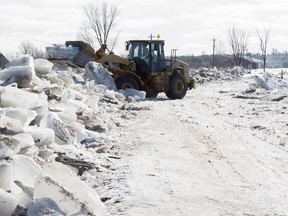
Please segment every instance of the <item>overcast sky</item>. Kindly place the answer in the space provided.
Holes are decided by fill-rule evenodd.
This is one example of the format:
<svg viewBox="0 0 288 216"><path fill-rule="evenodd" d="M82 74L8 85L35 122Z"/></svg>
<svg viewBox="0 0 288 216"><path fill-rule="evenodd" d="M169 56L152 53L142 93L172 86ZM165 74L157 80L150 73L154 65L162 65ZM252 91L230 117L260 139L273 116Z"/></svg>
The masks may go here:
<svg viewBox="0 0 288 216"><path fill-rule="evenodd" d="M243 29L250 35L248 51L255 52L259 52L259 42L257 38L255 28L261 30L265 27L271 26L270 39L268 45L268 53L275 47L279 51L288 51L288 0L203 0L199 1L189 0L168 1L164 0L106 0L109 4L117 6L120 13L118 18L118 25L121 31L116 50L123 53L125 40L134 39L147 39L150 34L155 35L159 33L165 42L166 48L166 54L170 54L170 49L174 48L178 49L178 54L193 54L195 55L203 53L212 54L212 39L216 37L216 46L220 42L227 52L230 52L230 48L227 42L227 30L234 25L239 28ZM97 5L101 5L102 1L94 0L51 0L47 1L31 0L10 0L8 1L1 1L0 14L0 51L5 54L18 51L20 41L27 40L40 47L51 46L53 43L64 44L66 40L76 40L78 31L84 19L83 7L91 3Z"/></svg>

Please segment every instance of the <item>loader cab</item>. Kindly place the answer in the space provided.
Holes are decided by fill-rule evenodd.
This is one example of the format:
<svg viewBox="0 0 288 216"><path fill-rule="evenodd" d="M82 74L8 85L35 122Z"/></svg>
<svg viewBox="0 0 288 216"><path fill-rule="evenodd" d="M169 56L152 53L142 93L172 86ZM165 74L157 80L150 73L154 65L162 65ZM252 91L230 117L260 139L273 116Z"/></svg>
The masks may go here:
<svg viewBox="0 0 288 216"><path fill-rule="evenodd" d="M130 61L134 61L136 64L136 70L140 73L145 73L160 72L158 73L165 71L166 66L165 62L164 45L164 41L162 40L131 40L126 42L126 50L129 52L128 56L128 60Z"/></svg>

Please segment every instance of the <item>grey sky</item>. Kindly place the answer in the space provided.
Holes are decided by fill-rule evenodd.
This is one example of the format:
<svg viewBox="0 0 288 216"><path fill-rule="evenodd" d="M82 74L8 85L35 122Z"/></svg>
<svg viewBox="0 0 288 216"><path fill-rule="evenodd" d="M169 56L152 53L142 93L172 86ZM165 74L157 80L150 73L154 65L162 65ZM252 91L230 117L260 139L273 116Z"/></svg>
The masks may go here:
<svg viewBox="0 0 288 216"><path fill-rule="evenodd" d="M218 44L220 40L228 53L231 50L227 43L227 29L234 25L247 31L250 35L248 50L254 52L259 52L259 42L256 36L256 28L261 29L265 27L271 26L271 34L268 46L269 53L274 47L280 51L288 51L288 30L287 26L288 14L288 0L244 0L240 1L230 0L203 0L199 1L187 0L170 1L164 0L144 0L140 1L130 0L105 0L110 4L116 5L120 12L118 24L121 32L117 47L117 52L124 52L124 40L135 39L147 39L150 34L160 34L162 39L166 40L166 54L169 54L171 48L177 48L179 54L191 54L212 53L212 39L216 38ZM101 1L83 0L51 0L47 1L31 0L12 0L1 2L0 13L0 49L4 54L18 51L20 41L29 40L36 45L41 47L50 46L54 43L64 44L66 40L72 40L76 39L77 32L84 18L82 7L91 3L100 5Z"/></svg>

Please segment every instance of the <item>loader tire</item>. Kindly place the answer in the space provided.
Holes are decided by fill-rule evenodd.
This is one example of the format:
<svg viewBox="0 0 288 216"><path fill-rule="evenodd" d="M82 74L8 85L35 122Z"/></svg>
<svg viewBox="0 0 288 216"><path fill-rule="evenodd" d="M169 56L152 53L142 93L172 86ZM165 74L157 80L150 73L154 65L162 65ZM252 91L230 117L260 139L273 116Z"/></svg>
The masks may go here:
<svg viewBox="0 0 288 216"><path fill-rule="evenodd" d="M188 87L187 88L187 83L183 75L179 73L174 73L176 74L172 75L170 82L170 88L166 95L169 99L182 99L186 94Z"/></svg>
<svg viewBox="0 0 288 216"><path fill-rule="evenodd" d="M138 83L133 77L129 76L120 76L115 79L115 82L117 89L121 89L132 88L138 90L139 90L139 85Z"/></svg>

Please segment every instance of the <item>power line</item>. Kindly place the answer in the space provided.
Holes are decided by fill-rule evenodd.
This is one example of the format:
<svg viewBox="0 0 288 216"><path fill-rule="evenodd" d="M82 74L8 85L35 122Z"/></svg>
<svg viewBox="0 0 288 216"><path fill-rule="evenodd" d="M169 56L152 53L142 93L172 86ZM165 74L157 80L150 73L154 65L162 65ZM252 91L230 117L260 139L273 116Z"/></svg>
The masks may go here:
<svg viewBox="0 0 288 216"><path fill-rule="evenodd" d="M3 34L14 37L14 38L18 38L19 39L24 38L28 40L35 41L46 44L52 45L54 44L46 41L45 41L33 38L29 36L25 35L22 34L14 30L9 29L1 27L0 28L0 35L2 34L3 36Z"/></svg>

